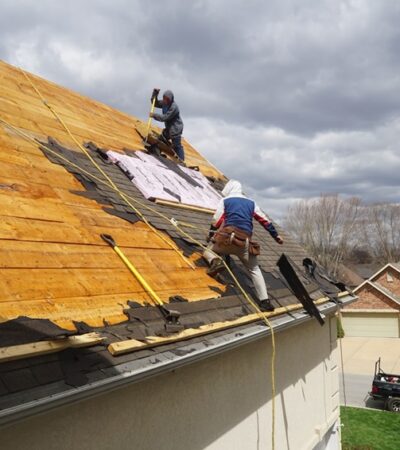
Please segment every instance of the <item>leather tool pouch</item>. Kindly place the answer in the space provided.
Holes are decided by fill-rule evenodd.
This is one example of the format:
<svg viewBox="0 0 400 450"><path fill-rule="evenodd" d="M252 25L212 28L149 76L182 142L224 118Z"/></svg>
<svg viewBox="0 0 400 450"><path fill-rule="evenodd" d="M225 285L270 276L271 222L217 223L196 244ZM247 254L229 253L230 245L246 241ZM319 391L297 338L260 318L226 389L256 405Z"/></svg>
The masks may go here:
<svg viewBox="0 0 400 450"><path fill-rule="evenodd" d="M243 248L249 243L249 254L255 256L260 254L260 246L258 243L251 241L251 234L248 233L233 226L226 226L217 231L217 232L214 236L214 240L218 245L222 246L226 246L233 245Z"/></svg>

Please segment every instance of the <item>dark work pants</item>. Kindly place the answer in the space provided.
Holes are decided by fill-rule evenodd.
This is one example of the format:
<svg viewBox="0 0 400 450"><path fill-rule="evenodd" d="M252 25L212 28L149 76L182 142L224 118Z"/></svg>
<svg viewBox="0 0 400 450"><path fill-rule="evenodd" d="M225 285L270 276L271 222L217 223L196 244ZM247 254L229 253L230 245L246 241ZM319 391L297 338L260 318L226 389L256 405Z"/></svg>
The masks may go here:
<svg viewBox="0 0 400 450"><path fill-rule="evenodd" d="M171 137L168 132L165 128L162 133L165 139L169 140L169 138L172 142L172 146L175 152L179 158L180 158L183 162L185 158L184 151L183 147L181 143L181 135Z"/></svg>
<svg viewBox="0 0 400 450"><path fill-rule="evenodd" d="M248 248L248 243L244 249L233 244L224 246L219 244L210 242L203 254L203 257L210 265L215 257L216 259L215 253L219 255L237 255L247 269L252 279L257 296L260 301L268 299L267 287L262 273L255 255L249 255Z"/></svg>

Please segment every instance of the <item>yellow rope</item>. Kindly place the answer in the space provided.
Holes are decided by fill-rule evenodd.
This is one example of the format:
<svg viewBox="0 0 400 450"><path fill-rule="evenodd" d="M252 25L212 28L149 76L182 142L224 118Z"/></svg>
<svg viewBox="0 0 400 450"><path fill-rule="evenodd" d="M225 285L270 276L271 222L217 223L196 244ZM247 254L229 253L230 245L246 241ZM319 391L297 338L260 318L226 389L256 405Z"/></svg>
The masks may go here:
<svg viewBox="0 0 400 450"><path fill-rule="evenodd" d="M132 204L131 200L161 217L173 225L184 236L204 250L207 248L200 242L191 236L179 226L178 222L170 218L153 208L137 200L126 194L118 188L112 180L73 135L67 126L53 108L47 102L23 69L21 68L22 73L43 102L61 124L68 134L103 176L107 181L102 180L82 168L78 165L71 162L66 158L51 150L46 147L46 149L71 165L102 184L106 184L120 195L120 196L149 227L166 242L182 257L194 268L194 265L182 255L178 249L174 247L156 230L149 223L141 212ZM244 297L254 309L262 321L269 327L271 334L272 353L271 358L271 375L272 397L272 431L271 435L272 445L272 450L275 449L275 399L276 393L275 370L275 361L276 353L275 334L272 326L267 316L249 296L242 287L230 268L225 261L216 252L210 251L213 255L221 260L236 285ZM4 123L8 126L24 135L31 141L38 143L36 139L32 138L4 120L0 119ZM191 224L194 229L197 226Z"/></svg>
<svg viewBox="0 0 400 450"><path fill-rule="evenodd" d="M341 361L341 374L342 378L343 390L344 406L347 406L346 385L345 381L344 366L343 352L342 343L342 333L340 333L339 340L340 357ZM337 319L340 323L340 328L342 328L343 324L341 310L339 306L338 309L337 314ZM339 327L336 328L339 329Z"/></svg>

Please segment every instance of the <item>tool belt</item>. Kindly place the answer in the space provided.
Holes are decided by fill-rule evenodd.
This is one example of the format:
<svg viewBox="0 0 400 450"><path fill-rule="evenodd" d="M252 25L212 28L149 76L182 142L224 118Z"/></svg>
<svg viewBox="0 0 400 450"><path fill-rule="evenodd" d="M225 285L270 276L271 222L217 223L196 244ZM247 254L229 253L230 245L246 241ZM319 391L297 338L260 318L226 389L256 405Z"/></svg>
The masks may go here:
<svg viewBox="0 0 400 450"><path fill-rule="evenodd" d="M220 246L225 246L234 245L241 248L248 246L249 255L254 255L256 256L260 254L260 245L256 242L250 240L252 235L236 227L232 226L226 226L221 228L215 233L213 241Z"/></svg>

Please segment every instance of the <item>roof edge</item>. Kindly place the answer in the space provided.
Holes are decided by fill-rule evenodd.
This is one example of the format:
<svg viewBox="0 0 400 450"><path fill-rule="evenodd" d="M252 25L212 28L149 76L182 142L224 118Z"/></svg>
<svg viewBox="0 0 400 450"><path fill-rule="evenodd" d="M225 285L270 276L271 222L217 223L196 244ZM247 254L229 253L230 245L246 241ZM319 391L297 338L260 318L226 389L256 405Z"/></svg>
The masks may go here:
<svg viewBox="0 0 400 450"><path fill-rule="evenodd" d="M199 350L154 364L126 371L112 377L92 383L60 393L0 411L0 426L10 425L28 418L34 415L45 413L59 407L74 403L118 389L130 384L136 383L207 358L258 340L271 335L270 329L266 328L265 324L255 323L245 327L238 336L237 328L225 335L221 343L221 338L214 338L214 343L211 335L211 344ZM293 313L289 316L278 317L273 322L273 328L276 333L315 319L302 310ZM319 311L324 315L329 315L335 313L339 307L337 303L330 301L319 306ZM349 294L340 298L340 307L349 304L356 300L356 297ZM124 364L126 370L127 363ZM190 339L187 344L190 345Z"/></svg>
<svg viewBox="0 0 400 450"><path fill-rule="evenodd" d="M351 314L362 313L370 313L387 314L391 314L395 313L400 314L400 311L395 309L372 309L362 308L358 309L354 308L347 308L342 311L342 314L347 314L347 313Z"/></svg>

